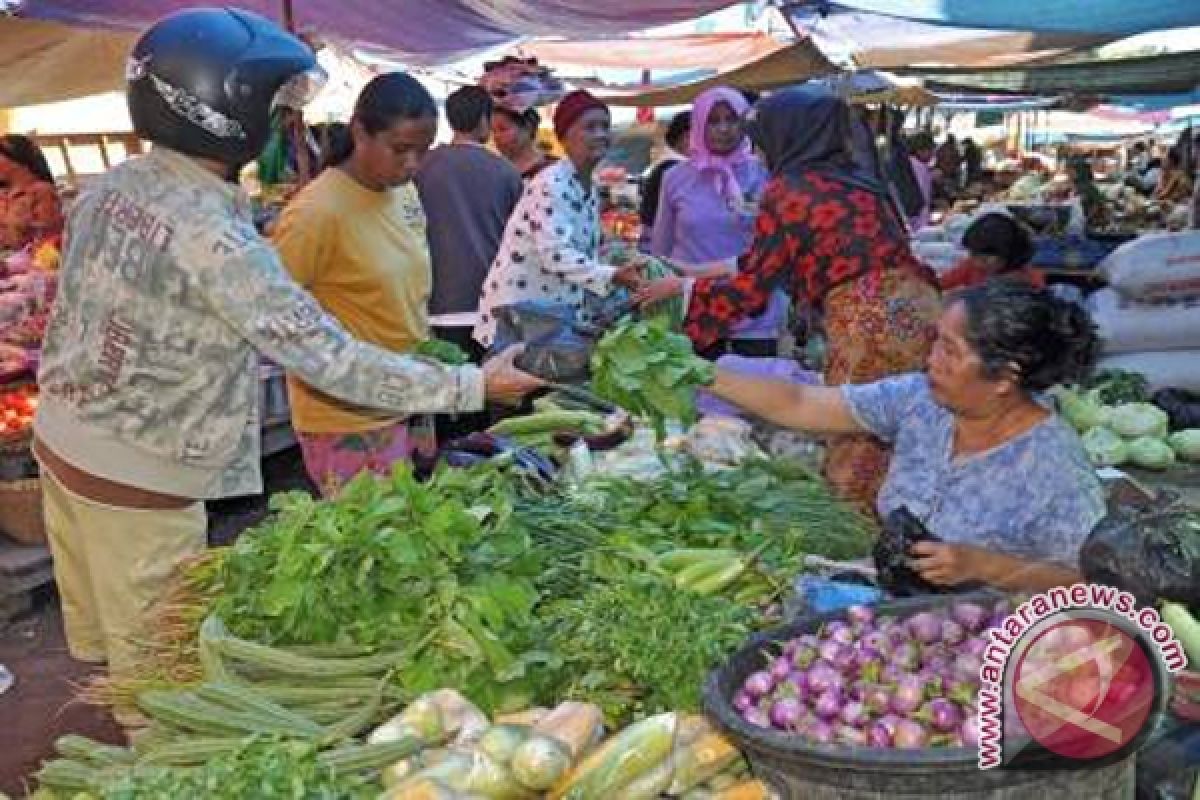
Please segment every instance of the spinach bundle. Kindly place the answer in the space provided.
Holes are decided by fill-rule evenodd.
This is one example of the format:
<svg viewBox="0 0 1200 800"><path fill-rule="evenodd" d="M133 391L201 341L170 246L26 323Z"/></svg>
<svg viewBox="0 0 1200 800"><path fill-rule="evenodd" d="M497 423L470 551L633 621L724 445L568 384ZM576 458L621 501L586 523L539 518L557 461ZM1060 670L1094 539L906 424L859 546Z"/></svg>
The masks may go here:
<svg viewBox="0 0 1200 800"><path fill-rule="evenodd" d="M665 437L667 420L678 420L688 427L696 420L695 389L710 384L716 375L713 365L695 355L690 341L686 336L672 332L664 319L637 322L625 321L598 341L592 357L592 387L598 395L621 406L634 415L649 419L660 439Z"/></svg>

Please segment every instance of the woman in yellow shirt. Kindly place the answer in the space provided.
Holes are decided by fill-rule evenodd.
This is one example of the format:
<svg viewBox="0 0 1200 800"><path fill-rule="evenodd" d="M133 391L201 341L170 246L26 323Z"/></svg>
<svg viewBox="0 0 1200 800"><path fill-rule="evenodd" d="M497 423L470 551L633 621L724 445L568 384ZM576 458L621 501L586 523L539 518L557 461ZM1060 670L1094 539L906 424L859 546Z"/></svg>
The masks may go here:
<svg viewBox="0 0 1200 800"><path fill-rule="evenodd" d="M397 352L407 352L429 337L426 306L432 283L424 214L412 179L437 133L437 109L433 98L414 78L401 72L377 76L365 87L357 100L346 145L329 159L331 165L295 196L280 217L273 239L288 270L355 337ZM363 470L387 474L394 463L433 446L432 434L417 434L409 420L347 405L289 375L289 393L293 423L310 477L327 497Z"/></svg>

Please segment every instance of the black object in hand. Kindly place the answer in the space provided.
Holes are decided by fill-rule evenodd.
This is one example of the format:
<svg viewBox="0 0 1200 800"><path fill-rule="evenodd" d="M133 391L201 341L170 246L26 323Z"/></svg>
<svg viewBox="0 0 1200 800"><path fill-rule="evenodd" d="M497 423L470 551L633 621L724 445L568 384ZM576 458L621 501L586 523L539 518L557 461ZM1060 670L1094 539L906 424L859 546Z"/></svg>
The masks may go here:
<svg viewBox="0 0 1200 800"><path fill-rule="evenodd" d="M940 538L929 532L918 518L909 511L906 506L889 513L884 522L883 528L873 550L873 555L880 585L895 595L908 596L921 594L942 593L945 589L925 580L910 566L913 545L922 541L942 542Z"/></svg>

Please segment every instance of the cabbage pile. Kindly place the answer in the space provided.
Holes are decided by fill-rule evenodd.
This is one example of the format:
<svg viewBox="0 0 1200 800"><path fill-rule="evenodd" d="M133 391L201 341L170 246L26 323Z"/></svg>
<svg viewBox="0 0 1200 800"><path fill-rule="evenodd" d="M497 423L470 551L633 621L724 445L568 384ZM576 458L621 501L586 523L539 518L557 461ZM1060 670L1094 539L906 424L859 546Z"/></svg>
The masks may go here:
<svg viewBox="0 0 1200 800"><path fill-rule="evenodd" d="M1089 458L1096 467L1113 467L1129 464L1150 470L1165 470L1179 461L1200 462L1200 429L1190 429L1169 433L1168 415L1155 404L1144 402L1127 402L1113 405L1105 404L1099 389L1085 390L1059 387L1052 391L1062 417L1080 433Z"/></svg>

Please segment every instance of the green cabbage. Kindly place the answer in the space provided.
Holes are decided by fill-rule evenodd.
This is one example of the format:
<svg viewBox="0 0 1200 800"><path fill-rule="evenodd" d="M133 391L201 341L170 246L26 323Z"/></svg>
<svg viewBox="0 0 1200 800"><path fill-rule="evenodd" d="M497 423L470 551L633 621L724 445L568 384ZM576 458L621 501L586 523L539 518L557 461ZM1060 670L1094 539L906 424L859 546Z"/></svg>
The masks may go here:
<svg viewBox="0 0 1200 800"><path fill-rule="evenodd" d="M1061 388L1054 392L1062 415L1075 430L1080 433L1085 433L1093 428L1108 425L1109 409L1102 405L1093 393L1082 393L1071 389Z"/></svg>
<svg viewBox="0 0 1200 800"><path fill-rule="evenodd" d="M1127 438L1152 437L1163 439L1168 435L1168 415L1156 406L1148 403L1129 403L1115 407L1110 414L1108 426L1117 433Z"/></svg>
<svg viewBox="0 0 1200 800"><path fill-rule="evenodd" d="M1130 462L1142 468L1156 470L1164 470L1175 464L1175 454L1171 447L1163 440L1152 436L1142 436L1132 440L1128 444L1128 454Z"/></svg>
<svg viewBox="0 0 1200 800"><path fill-rule="evenodd" d="M1128 458L1128 448L1126 442L1117 434L1105 427L1094 427L1083 435L1082 439L1085 450L1091 463L1098 467L1122 465Z"/></svg>
<svg viewBox="0 0 1200 800"><path fill-rule="evenodd" d="M1194 428L1179 431L1169 436L1167 442L1180 460L1192 462L1200 462L1200 429Z"/></svg>

